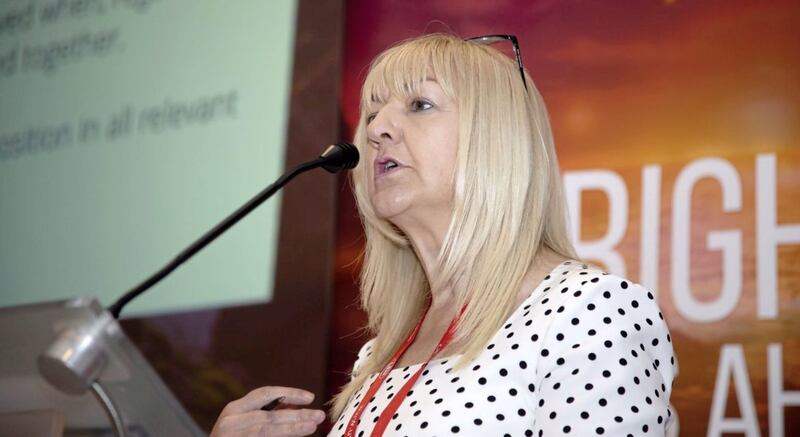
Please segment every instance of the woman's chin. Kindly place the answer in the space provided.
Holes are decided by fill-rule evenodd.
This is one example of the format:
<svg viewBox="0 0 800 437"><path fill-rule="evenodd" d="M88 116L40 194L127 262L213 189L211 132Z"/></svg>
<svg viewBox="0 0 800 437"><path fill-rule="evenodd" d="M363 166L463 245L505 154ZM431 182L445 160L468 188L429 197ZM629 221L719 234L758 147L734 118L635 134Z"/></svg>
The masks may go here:
<svg viewBox="0 0 800 437"><path fill-rule="evenodd" d="M386 220L390 220L395 219L402 215L408 208L409 206L408 202L401 196L388 196L380 194L372 197L372 205L376 215L380 218Z"/></svg>
<svg viewBox="0 0 800 437"><path fill-rule="evenodd" d="M390 221L394 221L401 217L406 208L398 204L384 205L374 205L373 207L377 217L384 220Z"/></svg>

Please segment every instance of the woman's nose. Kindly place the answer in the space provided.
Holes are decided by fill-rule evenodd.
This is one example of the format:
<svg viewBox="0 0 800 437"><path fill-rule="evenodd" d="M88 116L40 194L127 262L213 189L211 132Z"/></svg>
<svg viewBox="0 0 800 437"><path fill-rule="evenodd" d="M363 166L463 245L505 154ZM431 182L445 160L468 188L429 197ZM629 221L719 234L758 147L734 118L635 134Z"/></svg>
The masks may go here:
<svg viewBox="0 0 800 437"><path fill-rule="evenodd" d="M398 118L397 110L389 105L386 105L375 114L373 120L367 125L367 131L370 144L377 148L383 145L391 145L399 141L402 134Z"/></svg>

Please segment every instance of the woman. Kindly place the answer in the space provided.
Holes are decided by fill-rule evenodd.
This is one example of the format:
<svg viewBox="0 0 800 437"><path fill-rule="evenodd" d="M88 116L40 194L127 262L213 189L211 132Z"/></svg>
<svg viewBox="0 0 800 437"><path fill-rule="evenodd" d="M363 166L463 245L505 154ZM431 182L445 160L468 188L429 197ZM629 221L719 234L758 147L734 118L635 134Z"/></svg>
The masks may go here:
<svg viewBox="0 0 800 437"><path fill-rule="evenodd" d="M663 434L672 416L668 400L676 367L668 331L651 293L637 285L577 262L568 235L558 166L545 107L533 84L517 63L490 46L439 34L406 41L380 54L370 68L362 92L361 119L354 139L363 159L353 173L354 189L367 238L361 282L362 299L374 337L361 349L349 382L333 401L332 417L338 418L330 435L618 435ZM226 406L214 431L259 425L269 435L307 435L322 419L321 412L311 410L251 411L278 396L286 396L285 403L302 404L297 392L268 386Z"/></svg>

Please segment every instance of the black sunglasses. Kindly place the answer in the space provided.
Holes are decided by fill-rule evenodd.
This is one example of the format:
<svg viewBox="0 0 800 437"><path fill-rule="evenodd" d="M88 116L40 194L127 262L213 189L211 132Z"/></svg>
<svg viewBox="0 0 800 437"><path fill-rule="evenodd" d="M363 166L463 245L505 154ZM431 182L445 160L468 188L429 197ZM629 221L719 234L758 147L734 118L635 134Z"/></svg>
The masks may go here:
<svg viewBox="0 0 800 437"><path fill-rule="evenodd" d="M475 42L483 44L493 44L497 42L510 41L512 44L518 66L525 90L528 91L525 75L518 42L516 35L507 35L498 34L494 35L488 35L468 38L463 41L471 42Z"/></svg>

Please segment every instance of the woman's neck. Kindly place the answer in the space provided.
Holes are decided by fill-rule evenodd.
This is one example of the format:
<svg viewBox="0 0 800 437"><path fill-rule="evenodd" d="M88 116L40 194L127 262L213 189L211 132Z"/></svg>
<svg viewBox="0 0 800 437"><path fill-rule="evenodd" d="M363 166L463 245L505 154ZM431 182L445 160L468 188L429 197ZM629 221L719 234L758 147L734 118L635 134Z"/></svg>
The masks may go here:
<svg viewBox="0 0 800 437"><path fill-rule="evenodd" d="M430 216L442 216L435 214L431 214L426 221L417 220L400 221L394 224L402 230L408 239L424 271L428 284L431 284L431 303L430 310L434 313L446 313L456 311L458 291L464 286L461 279L442 284L436 279L439 272L439 258L449 225L449 219L443 216L438 220L433 220ZM520 297L524 298L525 291L533 289L553 268L567 259L563 256L543 246L535 255L522 280L520 293Z"/></svg>
<svg viewBox="0 0 800 437"><path fill-rule="evenodd" d="M424 271L428 284L432 284L431 295L431 310L436 312L453 304L456 300L455 287L452 283L434 287L433 284L440 282L435 279L439 272L439 258L449 225L449 220L428 220L424 222L419 221L395 223L403 232L409 241Z"/></svg>

